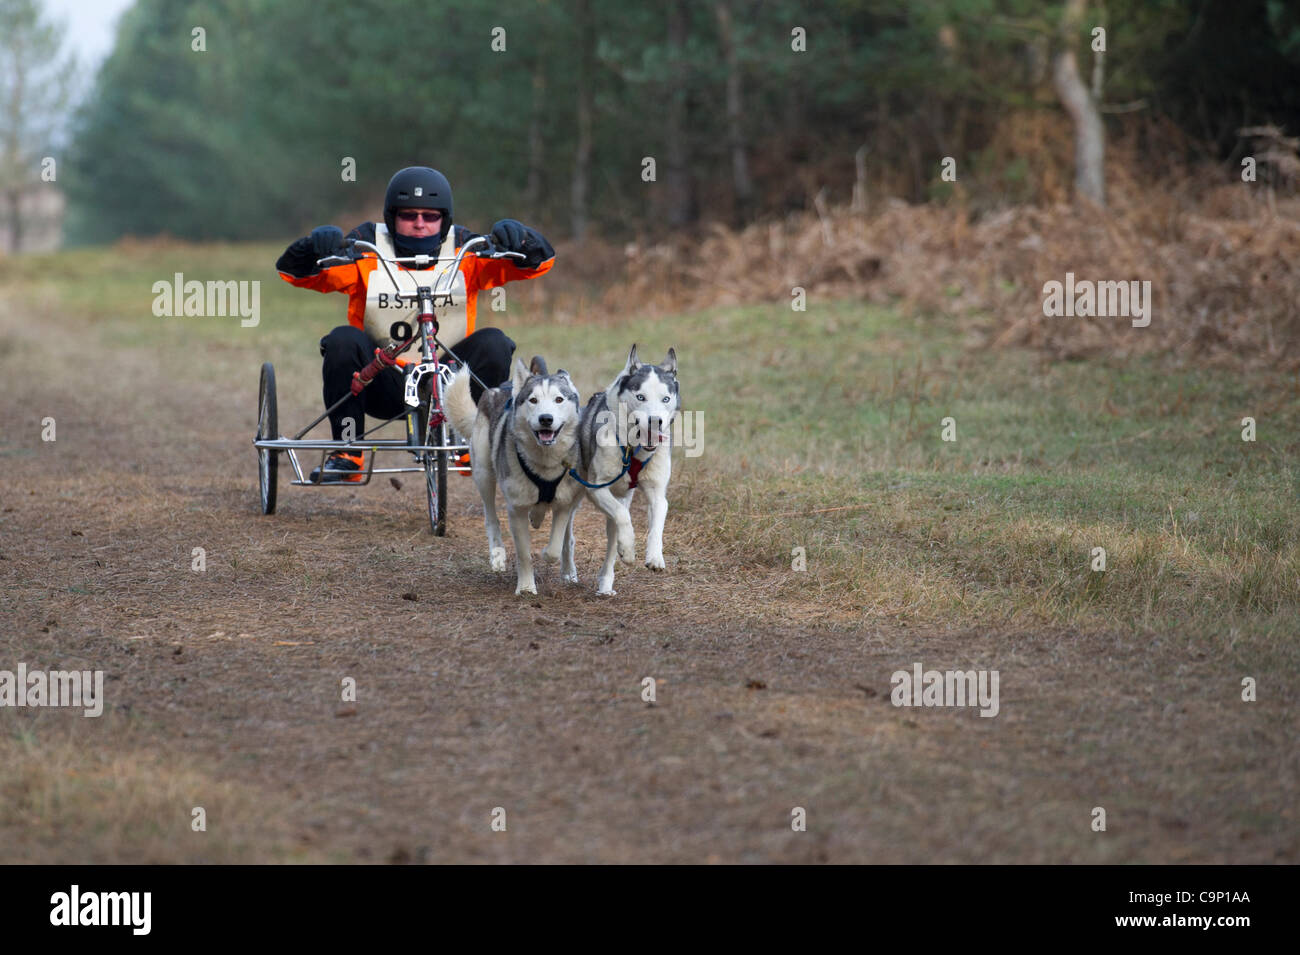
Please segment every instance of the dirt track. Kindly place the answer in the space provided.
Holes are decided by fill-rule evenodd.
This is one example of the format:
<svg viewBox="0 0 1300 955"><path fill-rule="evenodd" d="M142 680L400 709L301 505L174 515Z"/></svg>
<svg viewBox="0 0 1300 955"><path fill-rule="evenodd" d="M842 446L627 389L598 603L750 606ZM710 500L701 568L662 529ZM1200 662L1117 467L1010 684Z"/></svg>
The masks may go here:
<svg viewBox="0 0 1300 955"><path fill-rule="evenodd" d="M489 572L477 498L468 479L452 477L450 536L437 541L425 529L418 481L341 491L283 487L276 516L258 514L252 437L257 361L254 347L212 351L193 367L115 341L109 328L88 333L105 348L91 368L41 361L40 341L11 308L0 310L0 370L7 381L0 556L4 619L0 666L105 669L108 709L98 721L57 710L0 710L0 751L7 768L0 801L0 862L280 861L1295 862L1300 855L1293 799L1298 767L1286 720L1239 720L1232 674L1171 636L1153 645L1120 635L968 629L919 633L905 626L801 625L818 597L773 596L788 575L707 545L683 548L678 527L710 518L691 502L690 487L709 480L707 458L689 462L670 497L665 573L621 567L616 600L593 595L604 529L589 506L579 516L579 587L564 588L553 567L540 571L538 599L515 598L512 577ZM1001 669L1001 715L986 721L970 710L900 709L889 704L889 673L916 660L931 668L989 666ZM281 427L315 414L310 355L281 376ZM1092 806L1108 810L1108 832L1090 831ZM39 441L41 418L57 418L57 441ZM643 677L658 680L656 705L640 700ZM192 807L207 809L207 832L190 831ZM357 680L357 704L340 702L343 678ZM807 832L791 831L792 807L807 808ZM491 831L493 807L505 808L508 831ZM194 547L206 550L206 571L191 570ZM637 505L638 552L643 547L644 511Z"/></svg>

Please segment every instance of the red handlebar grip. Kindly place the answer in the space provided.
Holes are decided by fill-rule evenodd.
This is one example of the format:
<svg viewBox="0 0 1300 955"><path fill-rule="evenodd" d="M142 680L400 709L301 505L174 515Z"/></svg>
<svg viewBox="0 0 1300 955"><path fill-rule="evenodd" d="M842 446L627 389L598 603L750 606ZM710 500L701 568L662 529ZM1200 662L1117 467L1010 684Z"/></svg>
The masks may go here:
<svg viewBox="0 0 1300 955"><path fill-rule="evenodd" d="M385 368L397 366L396 353L401 350L405 343L392 342L383 349L375 349L375 359L359 371L354 373L350 388L352 395L357 396Z"/></svg>

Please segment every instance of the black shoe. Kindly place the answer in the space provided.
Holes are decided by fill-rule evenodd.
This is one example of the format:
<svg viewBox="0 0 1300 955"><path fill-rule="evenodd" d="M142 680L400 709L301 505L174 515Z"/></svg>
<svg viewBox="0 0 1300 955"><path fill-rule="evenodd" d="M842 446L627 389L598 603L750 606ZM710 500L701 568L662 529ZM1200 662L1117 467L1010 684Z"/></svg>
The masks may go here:
<svg viewBox="0 0 1300 955"><path fill-rule="evenodd" d="M321 468L314 468L309 478L312 483L328 484L341 483L359 483L364 479L361 470L364 460L362 455L339 452L330 455L325 462L325 474L321 477Z"/></svg>

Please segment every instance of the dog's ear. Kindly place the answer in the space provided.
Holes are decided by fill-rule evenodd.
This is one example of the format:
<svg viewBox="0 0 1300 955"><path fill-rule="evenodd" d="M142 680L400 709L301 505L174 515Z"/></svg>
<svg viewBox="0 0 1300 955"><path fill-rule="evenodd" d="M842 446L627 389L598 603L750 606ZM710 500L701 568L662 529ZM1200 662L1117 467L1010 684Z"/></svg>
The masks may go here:
<svg viewBox="0 0 1300 955"><path fill-rule="evenodd" d="M544 359L540 356L534 356L531 360L529 370L533 375L546 376L548 373L547 365Z"/></svg>
<svg viewBox="0 0 1300 955"><path fill-rule="evenodd" d="M629 374L637 369L641 364L637 357L637 347L635 342L631 347L625 368L624 373Z"/></svg>
<svg viewBox="0 0 1300 955"><path fill-rule="evenodd" d="M677 363L675 349L671 347L668 350L667 355L661 366L665 372L676 376L677 368Z"/></svg>
<svg viewBox="0 0 1300 955"><path fill-rule="evenodd" d="M514 394L518 396L524 384L530 376L529 371L523 364L521 359L516 358L511 380Z"/></svg>
<svg viewBox="0 0 1300 955"><path fill-rule="evenodd" d="M558 369L555 376L562 378L567 386L567 389L562 389L568 399L573 401L576 406L581 407L581 396L569 373L563 369Z"/></svg>

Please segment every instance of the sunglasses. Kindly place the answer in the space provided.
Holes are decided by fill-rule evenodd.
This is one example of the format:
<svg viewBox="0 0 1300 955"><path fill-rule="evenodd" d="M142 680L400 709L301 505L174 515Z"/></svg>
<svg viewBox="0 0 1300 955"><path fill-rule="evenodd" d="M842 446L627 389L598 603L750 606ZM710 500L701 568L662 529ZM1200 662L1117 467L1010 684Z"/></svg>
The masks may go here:
<svg viewBox="0 0 1300 955"><path fill-rule="evenodd" d="M442 212L397 211L396 218L406 223L416 222L422 218L427 222L437 222L441 220L442 216Z"/></svg>

